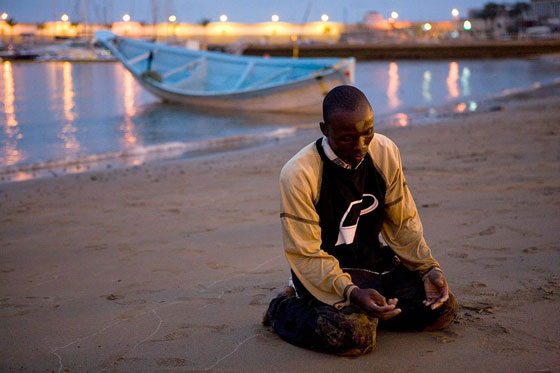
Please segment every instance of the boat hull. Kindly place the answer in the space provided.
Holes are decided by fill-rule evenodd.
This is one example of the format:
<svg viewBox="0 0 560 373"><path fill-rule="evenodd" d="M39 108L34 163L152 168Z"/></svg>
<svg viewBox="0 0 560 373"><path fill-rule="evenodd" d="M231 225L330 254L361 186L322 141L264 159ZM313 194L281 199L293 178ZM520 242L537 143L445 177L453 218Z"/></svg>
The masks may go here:
<svg viewBox="0 0 560 373"><path fill-rule="evenodd" d="M138 82L147 90L165 101L200 108L210 109L215 108L234 111L254 111L277 112L308 113L322 113L322 101L325 95L333 88L339 85L354 84L349 77L353 75L354 61L350 62L346 67L324 76L282 86L257 91L205 96L181 94L170 92L155 85L136 75L131 71Z"/></svg>
<svg viewBox="0 0 560 373"><path fill-rule="evenodd" d="M165 101L198 108L238 111L307 113L321 113L323 97L335 86L346 84L353 85L355 62L354 58L336 59L314 59L262 58L230 55L203 51L196 52L160 44L144 42L120 37L108 32L99 32L95 35L101 43L112 52L115 56L144 88Z"/></svg>

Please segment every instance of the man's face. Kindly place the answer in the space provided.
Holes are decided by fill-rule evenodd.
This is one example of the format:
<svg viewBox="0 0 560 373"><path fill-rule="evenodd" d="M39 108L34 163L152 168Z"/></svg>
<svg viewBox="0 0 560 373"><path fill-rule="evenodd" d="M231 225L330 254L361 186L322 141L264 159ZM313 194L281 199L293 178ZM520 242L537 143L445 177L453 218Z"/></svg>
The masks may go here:
<svg viewBox="0 0 560 373"><path fill-rule="evenodd" d="M368 147L374 136L374 119L373 112L370 106L364 104L357 109L352 111L338 110L333 113L328 123L321 123L321 131L328 139L330 146L337 156L347 163L355 167L360 163L368 151Z"/></svg>

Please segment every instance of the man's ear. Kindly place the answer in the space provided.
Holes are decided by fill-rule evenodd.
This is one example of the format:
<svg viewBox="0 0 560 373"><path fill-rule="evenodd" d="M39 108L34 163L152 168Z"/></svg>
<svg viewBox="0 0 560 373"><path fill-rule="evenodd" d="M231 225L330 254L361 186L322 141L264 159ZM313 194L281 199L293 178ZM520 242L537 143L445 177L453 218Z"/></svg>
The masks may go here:
<svg viewBox="0 0 560 373"><path fill-rule="evenodd" d="M323 134L324 135L328 137L328 127L324 122L320 122L320 127L321 131Z"/></svg>

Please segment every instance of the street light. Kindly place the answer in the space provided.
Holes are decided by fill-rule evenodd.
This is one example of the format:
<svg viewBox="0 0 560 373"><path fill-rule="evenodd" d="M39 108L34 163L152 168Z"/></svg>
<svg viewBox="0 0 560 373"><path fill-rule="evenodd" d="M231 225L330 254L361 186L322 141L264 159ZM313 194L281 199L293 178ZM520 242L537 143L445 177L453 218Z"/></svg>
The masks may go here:
<svg viewBox="0 0 560 373"><path fill-rule="evenodd" d="M464 30L469 31L472 29L472 25L470 21L469 20L465 20L463 24L463 26Z"/></svg>
<svg viewBox="0 0 560 373"><path fill-rule="evenodd" d="M5 12L2 13L0 18L3 20L6 20L8 18L8 14Z"/></svg>
<svg viewBox="0 0 560 373"><path fill-rule="evenodd" d="M67 14L63 14L61 17L61 19L63 22L67 22L69 20L69 16Z"/></svg>
<svg viewBox="0 0 560 373"><path fill-rule="evenodd" d="M129 22L131 18L129 14L124 14L122 18L123 21L125 22Z"/></svg>
<svg viewBox="0 0 560 373"><path fill-rule="evenodd" d="M396 11L392 11L391 13L391 17L394 21L395 20L399 17L399 15Z"/></svg>
<svg viewBox="0 0 560 373"><path fill-rule="evenodd" d="M458 18L459 14L460 14L458 9L454 8L453 8L451 12L451 13L454 18Z"/></svg>
<svg viewBox="0 0 560 373"><path fill-rule="evenodd" d="M424 31L430 31L432 29L432 25L429 23L424 23L422 27Z"/></svg>
<svg viewBox="0 0 560 373"><path fill-rule="evenodd" d="M327 22L329 20L329 16L327 14L323 14L321 15L321 19L323 22Z"/></svg>
<svg viewBox="0 0 560 373"><path fill-rule="evenodd" d="M276 14L272 15L271 18L272 22L278 22L279 20L279 16Z"/></svg>
<svg viewBox="0 0 560 373"><path fill-rule="evenodd" d="M227 22L228 18L226 14L221 14L219 18L221 22Z"/></svg>
<svg viewBox="0 0 560 373"><path fill-rule="evenodd" d="M170 15L168 19L171 23L175 22L177 18L176 17L175 15Z"/></svg>

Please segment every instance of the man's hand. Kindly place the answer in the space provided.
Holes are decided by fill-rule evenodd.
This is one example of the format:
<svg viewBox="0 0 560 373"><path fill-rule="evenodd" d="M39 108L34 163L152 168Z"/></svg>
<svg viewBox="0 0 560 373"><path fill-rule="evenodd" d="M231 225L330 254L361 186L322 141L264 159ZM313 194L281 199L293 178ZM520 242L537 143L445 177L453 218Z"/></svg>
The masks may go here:
<svg viewBox="0 0 560 373"><path fill-rule="evenodd" d="M372 316L383 320L387 320L397 315L401 312L401 309L395 307L398 301L396 298L391 299L387 302L385 298L380 293L373 289L366 289L354 288L350 294L350 299L352 303L358 306L366 313Z"/></svg>
<svg viewBox="0 0 560 373"><path fill-rule="evenodd" d="M433 310L439 307L446 301L447 301L449 296L447 283L442 272L436 269L433 269L425 275L424 279L423 279L426 296L426 300L423 301L424 305L429 307Z"/></svg>

